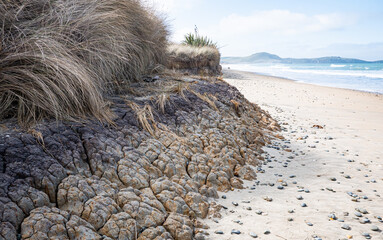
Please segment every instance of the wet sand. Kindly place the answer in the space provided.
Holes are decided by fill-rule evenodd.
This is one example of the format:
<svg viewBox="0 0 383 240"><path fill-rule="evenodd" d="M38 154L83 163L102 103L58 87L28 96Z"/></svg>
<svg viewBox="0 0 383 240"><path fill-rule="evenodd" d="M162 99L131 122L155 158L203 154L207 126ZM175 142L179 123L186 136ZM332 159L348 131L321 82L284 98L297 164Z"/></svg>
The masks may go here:
<svg viewBox="0 0 383 240"><path fill-rule="evenodd" d="M258 75L251 73L226 70L224 76L225 81L236 87L250 100L269 112L282 126L281 134L285 140L274 139L272 143L264 148L266 161L258 170L258 181L246 182L246 189L221 193L218 202L228 209L221 210L222 218L208 219L204 221L211 227L209 231L211 239L254 239L256 234L258 239L370 239L383 239L383 223L380 217L383 217L383 96L370 93L305 84L280 78ZM239 230L240 234L236 234L231 230ZM267 202L266 197L273 200Z"/></svg>

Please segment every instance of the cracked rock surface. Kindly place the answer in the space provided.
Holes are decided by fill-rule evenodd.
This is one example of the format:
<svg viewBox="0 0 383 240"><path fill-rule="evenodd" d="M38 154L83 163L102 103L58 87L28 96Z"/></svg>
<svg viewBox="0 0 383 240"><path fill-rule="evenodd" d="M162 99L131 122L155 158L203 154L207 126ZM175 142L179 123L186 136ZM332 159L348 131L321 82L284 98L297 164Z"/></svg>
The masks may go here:
<svg viewBox="0 0 383 240"><path fill-rule="evenodd" d="M205 228L196 219L218 214L220 207L214 203L218 191L225 191L242 187L242 179L251 180L256 178L254 168L262 161L261 148L268 140L268 134L279 128L276 122L257 106L249 102L233 87L219 80L190 82L184 90L167 92L167 101L160 107L158 92L147 90L149 83L136 84L133 89L146 91L146 95L134 94L111 97L111 104L115 117L113 126L104 126L94 120L84 123L45 121L35 127L33 131L22 130L11 120L0 123L0 239L137 239L141 240L180 239L207 239ZM170 81L160 80L152 84L151 89L168 86Z"/></svg>

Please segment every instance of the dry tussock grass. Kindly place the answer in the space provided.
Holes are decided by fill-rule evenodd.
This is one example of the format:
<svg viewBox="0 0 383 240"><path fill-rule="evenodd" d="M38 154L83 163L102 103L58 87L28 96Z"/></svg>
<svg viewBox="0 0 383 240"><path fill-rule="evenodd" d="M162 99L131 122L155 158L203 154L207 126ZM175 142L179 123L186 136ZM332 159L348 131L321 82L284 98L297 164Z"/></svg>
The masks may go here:
<svg viewBox="0 0 383 240"><path fill-rule="evenodd" d="M135 103L130 101L129 103L128 101L128 106L135 112L136 116L136 117L142 128L146 130L148 132L153 136L155 136L155 131L157 130L156 121L155 121L153 113L152 108L150 105L146 104L142 107Z"/></svg>
<svg viewBox="0 0 383 240"><path fill-rule="evenodd" d="M51 117L74 120L92 115L101 120L109 120L111 115L104 98L108 94L126 89L126 82L137 81L142 74L158 69L158 64L163 64L166 60L167 31L163 20L147 9L137 0L0 0L0 16L1 20L0 35L0 119L16 117L21 125L27 126L44 117Z"/></svg>
<svg viewBox="0 0 383 240"><path fill-rule="evenodd" d="M219 65L220 61L220 54L217 48L205 46L206 47L197 47L186 45L182 45L172 44L167 49L169 56L168 67L172 69L187 69L208 67L215 68Z"/></svg>

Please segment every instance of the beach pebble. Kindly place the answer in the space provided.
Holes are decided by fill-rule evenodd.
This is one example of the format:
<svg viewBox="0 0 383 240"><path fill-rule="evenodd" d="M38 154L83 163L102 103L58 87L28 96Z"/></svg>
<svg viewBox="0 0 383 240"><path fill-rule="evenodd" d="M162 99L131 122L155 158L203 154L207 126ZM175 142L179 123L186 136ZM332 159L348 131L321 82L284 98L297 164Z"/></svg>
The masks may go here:
<svg viewBox="0 0 383 240"><path fill-rule="evenodd" d="M345 175L344 177L347 179L351 179L350 175Z"/></svg>
<svg viewBox="0 0 383 240"><path fill-rule="evenodd" d="M261 215L263 212L261 210L257 210L256 213L256 214Z"/></svg>
<svg viewBox="0 0 383 240"><path fill-rule="evenodd" d="M288 213L294 213L294 210L290 209L289 211L288 209Z"/></svg>
<svg viewBox="0 0 383 240"><path fill-rule="evenodd" d="M363 218L365 219L361 219L359 222L362 224L370 223L370 220L367 218Z"/></svg>
<svg viewBox="0 0 383 240"><path fill-rule="evenodd" d="M362 233L362 236L366 238L367 239L371 239L371 237L369 233Z"/></svg>
<svg viewBox="0 0 383 240"><path fill-rule="evenodd" d="M283 190L284 188L284 187L280 185L277 187L279 190Z"/></svg>
<svg viewBox="0 0 383 240"><path fill-rule="evenodd" d="M302 203L301 206L302 207L307 207L307 204L306 203Z"/></svg>
<svg viewBox="0 0 383 240"><path fill-rule="evenodd" d="M299 194L296 198L298 199L296 200L303 200L303 197L300 195Z"/></svg>
<svg viewBox="0 0 383 240"><path fill-rule="evenodd" d="M309 226L313 226L313 224L311 222L307 222L305 223Z"/></svg>
<svg viewBox="0 0 383 240"><path fill-rule="evenodd" d="M251 232L249 234L252 238L256 238L259 236L255 233Z"/></svg>
<svg viewBox="0 0 383 240"><path fill-rule="evenodd" d="M328 217L329 218L333 220L336 220L337 219L336 215L332 213L333 214L329 214Z"/></svg>
<svg viewBox="0 0 383 240"><path fill-rule="evenodd" d="M270 197L266 196L262 198L265 199L263 200L270 202L274 200Z"/></svg>
<svg viewBox="0 0 383 240"><path fill-rule="evenodd" d="M250 207L248 207L245 209L251 211L253 209Z"/></svg>
<svg viewBox="0 0 383 240"><path fill-rule="evenodd" d="M282 182L281 185L283 186L287 186L289 185L285 182Z"/></svg>
<svg viewBox="0 0 383 240"><path fill-rule="evenodd" d="M268 230L267 230L263 233L266 235L270 234L271 232Z"/></svg>
<svg viewBox="0 0 383 240"><path fill-rule="evenodd" d="M227 198L226 195L222 195L222 199L226 199Z"/></svg>
<svg viewBox="0 0 383 240"><path fill-rule="evenodd" d="M231 203L235 206L238 206L238 203L237 202L233 202Z"/></svg>
<svg viewBox="0 0 383 240"><path fill-rule="evenodd" d="M220 235L224 234L224 232L220 230L216 230L215 233L215 234L219 234Z"/></svg>
<svg viewBox="0 0 383 240"><path fill-rule="evenodd" d="M363 214L368 214L368 211L366 209L360 208L355 208L355 210Z"/></svg>
<svg viewBox="0 0 383 240"><path fill-rule="evenodd" d="M297 182L295 181L291 182L294 184L297 184Z"/></svg>
<svg viewBox="0 0 383 240"><path fill-rule="evenodd" d="M293 218L290 218L286 219L290 222L295 220Z"/></svg>
<svg viewBox="0 0 383 240"><path fill-rule="evenodd" d="M295 175L290 175L289 178L295 178L297 176Z"/></svg>
<svg viewBox="0 0 383 240"><path fill-rule="evenodd" d="M371 226L371 230L374 231L380 231L380 230L376 225L372 225L374 226Z"/></svg>
<svg viewBox="0 0 383 240"><path fill-rule="evenodd" d="M231 234L235 234L238 235L242 233L238 230L234 229L231 231Z"/></svg>
<svg viewBox="0 0 383 240"><path fill-rule="evenodd" d="M348 224L344 224L340 227L343 229L347 230L351 230L351 228Z"/></svg>
<svg viewBox="0 0 383 240"><path fill-rule="evenodd" d="M330 180L332 181L336 181L337 179L335 177L331 177Z"/></svg>

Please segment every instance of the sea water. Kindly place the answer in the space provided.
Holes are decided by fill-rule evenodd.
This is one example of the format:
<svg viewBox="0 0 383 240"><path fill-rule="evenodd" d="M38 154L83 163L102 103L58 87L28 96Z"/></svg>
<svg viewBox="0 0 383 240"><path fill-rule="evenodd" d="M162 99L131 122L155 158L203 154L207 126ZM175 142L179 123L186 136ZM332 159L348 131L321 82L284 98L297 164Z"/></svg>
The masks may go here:
<svg viewBox="0 0 383 240"><path fill-rule="evenodd" d="M230 67L231 69L254 72L260 74L286 78L297 81L325 86L343 88L378 93L383 94L383 63L361 63L339 64L310 64L263 64L222 64L223 68L226 69Z"/></svg>

